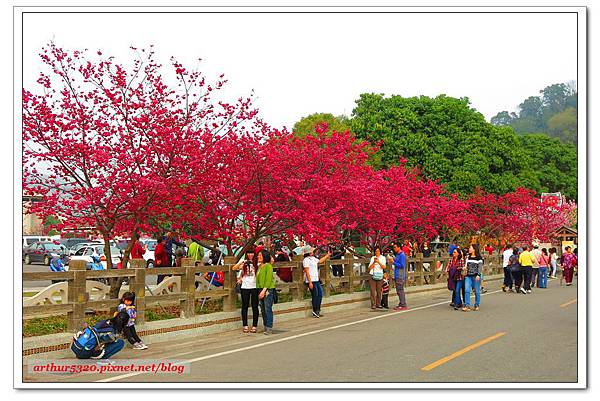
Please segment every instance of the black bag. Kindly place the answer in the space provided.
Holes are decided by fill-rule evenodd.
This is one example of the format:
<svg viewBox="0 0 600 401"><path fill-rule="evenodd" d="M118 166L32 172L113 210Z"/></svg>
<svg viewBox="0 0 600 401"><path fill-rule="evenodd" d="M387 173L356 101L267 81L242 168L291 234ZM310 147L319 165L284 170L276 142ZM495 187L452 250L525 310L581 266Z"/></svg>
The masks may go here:
<svg viewBox="0 0 600 401"><path fill-rule="evenodd" d="M521 270L521 266L516 255L512 255L509 260L509 267L511 272L514 273L518 272Z"/></svg>
<svg viewBox="0 0 600 401"><path fill-rule="evenodd" d="M277 289L273 289L273 304L277 304L278 302L278 293Z"/></svg>
<svg viewBox="0 0 600 401"><path fill-rule="evenodd" d="M235 293L240 294L241 292L241 283L238 282L235 287Z"/></svg>

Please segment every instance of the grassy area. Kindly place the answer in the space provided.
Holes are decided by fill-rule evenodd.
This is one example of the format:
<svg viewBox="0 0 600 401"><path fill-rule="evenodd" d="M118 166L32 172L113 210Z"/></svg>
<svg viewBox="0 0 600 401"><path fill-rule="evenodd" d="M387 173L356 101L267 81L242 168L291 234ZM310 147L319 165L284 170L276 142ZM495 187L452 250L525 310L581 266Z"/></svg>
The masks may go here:
<svg viewBox="0 0 600 401"><path fill-rule="evenodd" d="M30 337L58 333L62 333L67 331L67 319L66 315L45 317L23 320L23 337ZM180 317L180 307L176 304L175 306L153 307L146 310L146 321L150 322L155 321L171 319ZM217 299L207 299L203 307L201 309L201 300L196 301L195 312L198 316L223 311L223 298ZM111 317L105 312L98 312L86 315L85 320L88 325L94 325L99 321ZM278 293L278 303L292 302L292 293ZM311 294L307 290L304 294L304 299L311 299ZM330 295L336 295L342 293L340 288L336 291L332 290ZM241 308L241 300L238 298L236 302L236 308ZM360 286L355 286L355 292L361 291Z"/></svg>
<svg viewBox="0 0 600 401"><path fill-rule="evenodd" d="M38 293L39 292L23 292L23 297L26 298L32 297Z"/></svg>

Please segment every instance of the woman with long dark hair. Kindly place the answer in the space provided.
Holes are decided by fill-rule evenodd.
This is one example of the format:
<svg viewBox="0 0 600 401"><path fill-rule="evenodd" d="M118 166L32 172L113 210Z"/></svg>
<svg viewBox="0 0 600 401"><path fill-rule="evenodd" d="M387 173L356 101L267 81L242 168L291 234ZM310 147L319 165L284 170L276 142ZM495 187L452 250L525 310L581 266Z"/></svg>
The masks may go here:
<svg viewBox="0 0 600 401"><path fill-rule="evenodd" d="M459 250L455 248L452 252L452 259L449 261L447 270L448 274L448 287L452 292L451 302L450 306L456 310L462 306L461 292L464 283L463 274L464 263Z"/></svg>
<svg viewBox="0 0 600 401"><path fill-rule="evenodd" d="M273 267L271 263L271 255L267 250L263 249L258 253L257 258L258 268L256 278L256 286L259 291L259 295L261 312L265 329L264 334L268 335L272 334L273 320L273 311L272 309L274 301L275 283L273 275Z"/></svg>
<svg viewBox="0 0 600 401"><path fill-rule="evenodd" d="M524 272L519 262L519 248L513 246L513 254L509 258L508 267L512 276L514 283L514 289L515 293L519 293L522 287Z"/></svg>
<svg viewBox="0 0 600 401"><path fill-rule="evenodd" d="M541 253L538 259L539 270L538 281L538 288L547 288L548 276L548 270L551 261L550 257L546 248L542 248Z"/></svg>
<svg viewBox="0 0 600 401"><path fill-rule="evenodd" d="M331 255L329 251L319 260L314 254L315 248L308 246L310 247L304 249L303 269L305 280L305 282L308 286L311 293L312 303L312 316L318 318L322 317L321 310L321 306L323 294L322 286L320 281L318 265L325 262Z"/></svg>
<svg viewBox="0 0 600 401"><path fill-rule="evenodd" d="M480 287L481 281L483 262L483 258L482 258L477 244L472 244L469 248L468 255L465 261L466 273L464 280L465 286L464 306L461 310L466 312L471 311L470 301L471 289L474 288L475 292L475 302L473 310L479 310L480 304L480 295L481 291Z"/></svg>
<svg viewBox="0 0 600 401"><path fill-rule="evenodd" d="M243 333L256 333L257 329L259 313L259 290L256 285L256 277L257 269L254 261L255 255L253 247L252 247L246 251L245 258L239 261L232 269L235 270L240 270L238 278L238 284L240 284L240 290L242 302L241 310L241 314L243 326ZM248 328L248 309L251 303L252 309L252 327Z"/></svg>

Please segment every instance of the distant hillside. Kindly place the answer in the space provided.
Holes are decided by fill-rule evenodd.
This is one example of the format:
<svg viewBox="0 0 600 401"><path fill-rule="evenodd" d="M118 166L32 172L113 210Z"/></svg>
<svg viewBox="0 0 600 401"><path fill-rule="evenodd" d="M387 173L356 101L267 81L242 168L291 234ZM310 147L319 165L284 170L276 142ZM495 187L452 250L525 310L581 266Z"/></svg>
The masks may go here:
<svg viewBox="0 0 600 401"><path fill-rule="evenodd" d="M552 84L540 91L540 96L531 96L523 101L518 107L517 113L502 111L491 119L491 123L497 126L511 126L519 134L543 133L567 143L577 145L577 91L575 82Z"/></svg>

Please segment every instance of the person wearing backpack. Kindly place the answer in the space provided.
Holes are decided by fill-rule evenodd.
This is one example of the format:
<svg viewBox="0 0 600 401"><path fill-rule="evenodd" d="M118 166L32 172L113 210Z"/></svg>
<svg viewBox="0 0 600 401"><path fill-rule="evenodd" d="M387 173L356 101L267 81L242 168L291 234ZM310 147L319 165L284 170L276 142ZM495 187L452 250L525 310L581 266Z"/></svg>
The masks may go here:
<svg viewBox="0 0 600 401"><path fill-rule="evenodd" d="M519 259L519 249L515 246L512 251L512 255L509 257L508 266L514 282L514 291L517 293L522 290L522 286L523 280L524 270L520 264Z"/></svg>
<svg viewBox="0 0 600 401"><path fill-rule="evenodd" d="M382 294L383 274L386 267L386 258L381 253L381 248L376 245L374 252L374 256L371 257L369 265L369 272L370 276L369 281L371 305L371 309L383 308L381 304Z"/></svg>
<svg viewBox="0 0 600 401"><path fill-rule="evenodd" d="M88 326L74 335L71 348L77 359L107 359L119 352L123 348L125 344L123 339L118 339L117 335L122 333L123 329L129 320L129 315L124 311L120 311L114 318L107 320L103 320L97 323L93 327Z"/></svg>

